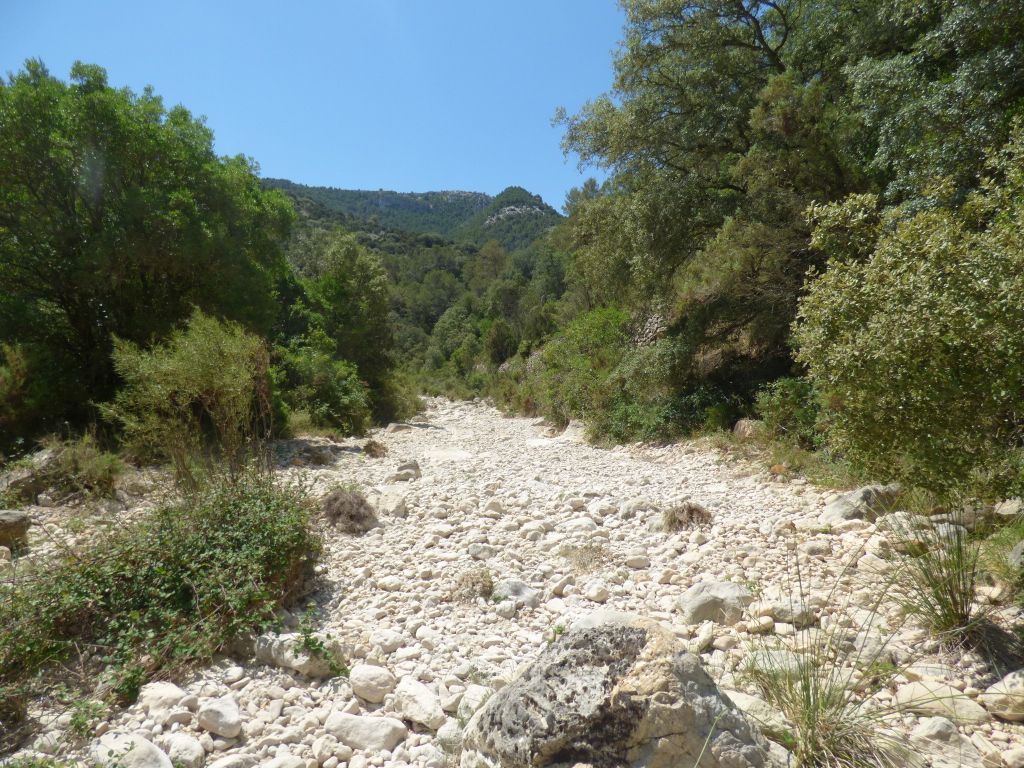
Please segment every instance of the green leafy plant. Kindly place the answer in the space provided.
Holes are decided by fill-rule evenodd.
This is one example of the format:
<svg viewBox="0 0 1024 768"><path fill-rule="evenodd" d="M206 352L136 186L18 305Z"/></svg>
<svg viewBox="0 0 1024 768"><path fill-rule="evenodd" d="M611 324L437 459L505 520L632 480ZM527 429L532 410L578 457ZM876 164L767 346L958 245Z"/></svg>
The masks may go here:
<svg viewBox="0 0 1024 768"><path fill-rule="evenodd" d="M179 479L194 487L198 482L197 472L225 462L233 471L242 468L257 440L269 435L270 400L268 358L264 343L235 323L222 322L196 310L185 328L173 332L167 341L147 350L125 340L115 340L113 355L115 368L125 383L112 402L104 405L104 414L122 428L128 449L139 458L171 460Z"/></svg>
<svg viewBox="0 0 1024 768"><path fill-rule="evenodd" d="M332 675L347 677L349 670L344 660L327 645L321 637L317 636L314 623L315 619L314 606L310 605L300 618L299 629L301 647L310 654L326 662Z"/></svg>
<svg viewBox="0 0 1024 768"><path fill-rule="evenodd" d="M166 674L209 658L239 634L263 629L273 624L275 608L298 592L321 544L309 527L309 506L293 489L275 485L267 475L251 472L230 480L223 478L156 510L140 520L106 534L89 548L20 577L0 602L0 686L13 692L60 670L84 667L99 675L120 698L131 699L145 681L158 672ZM90 662L84 663L82 653L89 653Z"/></svg>
<svg viewBox="0 0 1024 768"><path fill-rule="evenodd" d="M557 624L552 627L547 642L550 645L557 641L566 631L566 627L561 624Z"/></svg>
<svg viewBox="0 0 1024 768"><path fill-rule="evenodd" d="M83 740L91 736L96 725L104 715L107 710L106 705L100 701L88 699L76 699L70 705L70 720L68 728L73 737Z"/></svg>

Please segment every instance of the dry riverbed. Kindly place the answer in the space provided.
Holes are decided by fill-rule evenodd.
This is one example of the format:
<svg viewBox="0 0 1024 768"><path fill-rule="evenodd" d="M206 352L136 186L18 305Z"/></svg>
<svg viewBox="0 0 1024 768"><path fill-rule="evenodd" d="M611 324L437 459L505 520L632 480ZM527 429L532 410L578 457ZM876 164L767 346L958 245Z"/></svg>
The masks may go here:
<svg viewBox="0 0 1024 768"><path fill-rule="evenodd" d="M145 765L164 765L167 758L186 766L320 768L412 765L443 768L450 762L461 728L488 694L512 681L520 668L582 618L596 611L628 612L661 621L700 658L721 689L752 693L742 669L768 647L776 658L841 636L859 658L884 659L901 671L871 693L881 707L905 705L891 724L936 765L1024 766L1024 730L984 694L1000 678L975 654L944 655L924 631L900 619L893 604L874 609L893 562L888 543L872 523L856 519L825 526L819 516L834 495L800 481L773 477L756 465L737 462L696 444L599 449L585 443L575 429L550 437L536 420L506 417L487 405L434 400L416 420L375 433L388 455L373 459L357 448L365 441L294 440L279 446L282 476L303 483L318 497L339 486L358 487L378 508L380 525L359 536L329 530L308 619L327 648L336 648L352 675L332 676L283 640L264 639L255 660L228 656L188 680L148 687L139 702L100 725L101 746L87 742L71 751L71 758L105 760L105 749L130 747L130 737L156 745ZM711 524L677 531L664 530L664 511L695 501L713 515ZM34 743L38 750L59 753L70 717L64 712Z"/></svg>

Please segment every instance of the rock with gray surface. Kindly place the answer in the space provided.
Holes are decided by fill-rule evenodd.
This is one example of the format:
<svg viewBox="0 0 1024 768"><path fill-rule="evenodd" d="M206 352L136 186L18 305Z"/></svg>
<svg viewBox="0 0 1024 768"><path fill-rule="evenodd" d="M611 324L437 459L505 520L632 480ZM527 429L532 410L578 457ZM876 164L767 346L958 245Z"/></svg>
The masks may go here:
<svg viewBox="0 0 1024 768"><path fill-rule="evenodd" d="M827 504L819 519L823 526L854 519L873 520L889 511L901 492L901 487L898 483L888 485L868 485L841 495Z"/></svg>
<svg viewBox="0 0 1024 768"><path fill-rule="evenodd" d="M674 636L654 622L639 620L629 624L615 624L570 630L542 652L520 677L494 694L472 719L465 730L461 768L541 768L552 765L634 766L648 768L673 768L699 764L705 768L737 768L780 765L770 753L768 742L741 712L722 696L696 656L684 652Z"/></svg>
<svg viewBox="0 0 1024 768"><path fill-rule="evenodd" d="M0 510L0 546L5 547L15 553L22 551L27 545L27 536L31 521L30 515L24 511L10 510Z"/></svg>
<svg viewBox="0 0 1024 768"><path fill-rule="evenodd" d="M745 608L753 602L753 595L742 585L727 581L721 582L702 581L695 584L678 598L677 605L682 616L682 621L688 624L696 624L706 621L713 621L720 624L732 625L739 621Z"/></svg>

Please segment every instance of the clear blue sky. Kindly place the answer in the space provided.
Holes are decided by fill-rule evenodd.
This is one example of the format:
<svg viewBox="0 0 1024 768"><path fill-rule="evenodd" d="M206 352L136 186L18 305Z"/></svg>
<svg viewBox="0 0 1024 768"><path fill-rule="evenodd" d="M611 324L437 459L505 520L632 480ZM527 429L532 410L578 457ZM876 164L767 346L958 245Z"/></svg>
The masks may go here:
<svg viewBox="0 0 1024 768"><path fill-rule="evenodd" d="M105 0L0 0L0 69L5 74L19 69L27 57L41 57L52 73L65 79L75 58L105 66L112 84L138 90L150 83L168 106L179 103L209 120L220 154L249 154L260 163L263 174L315 185L407 191L462 189L495 193L512 184L524 186L560 209L566 191L584 178L560 150L561 129L549 125L556 106L573 109L611 87L611 58L620 37L624 16L614 0L361 0L266 2Z"/></svg>

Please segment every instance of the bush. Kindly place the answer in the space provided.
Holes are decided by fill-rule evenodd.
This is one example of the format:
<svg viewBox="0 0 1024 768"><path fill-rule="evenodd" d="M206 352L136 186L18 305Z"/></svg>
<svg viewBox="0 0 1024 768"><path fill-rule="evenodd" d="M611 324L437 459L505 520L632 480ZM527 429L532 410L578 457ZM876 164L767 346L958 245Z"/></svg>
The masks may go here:
<svg viewBox="0 0 1024 768"><path fill-rule="evenodd" d="M820 427L820 411L812 383L808 379L787 377L775 381L759 390L756 397L756 411L763 420L768 432L773 438L788 440L806 450L812 450L822 447L824 437Z"/></svg>
<svg viewBox="0 0 1024 768"><path fill-rule="evenodd" d="M374 509L362 494L348 489L337 489L326 496L322 502L323 515L331 526L349 534L358 534L363 533L379 525Z"/></svg>
<svg viewBox="0 0 1024 768"><path fill-rule="evenodd" d="M713 521L713 516L703 505L692 501L686 501L662 512L662 526L665 531L674 532L710 525Z"/></svg>
<svg viewBox="0 0 1024 768"><path fill-rule="evenodd" d="M86 434L76 440L60 441L44 441L44 445L53 452L53 459L45 464L40 485L68 494L83 494L96 497L113 497L115 489L115 481L124 470L124 464L118 456L101 449L94 435Z"/></svg>
<svg viewBox="0 0 1024 768"><path fill-rule="evenodd" d="M877 235L876 246L867 261L832 257L824 274L810 282L795 331L798 359L808 366L809 378L828 406L830 443L869 471L940 491L964 487L985 495L1004 496L1021 484L1021 438L1024 424L1024 246L1024 129L1018 124L1014 140L992 167L1000 182L991 182L960 212L933 210L918 214ZM839 227L844 216L821 217L824 226ZM847 213L863 219L862 200Z"/></svg>
<svg viewBox="0 0 1024 768"><path fill-rule="evenodd" d="M594 412L591 419L591 429L594 434L614 441L671 439L684 432L686 419L678 407L679 403L674 375L679 361L680 346L675 339L662 339L652 344L629 350L610 374L599 393L601 407Z"/></svg>
<svg viewBox="0 0 1024 768"><path fill-rule="evenodd" d="M977 603L976 591L979 581L981 548L979 542L969 534L964 523L962 511L954 511L949 517L950 523L938 528L928 524L915 525L919 517L900 512L886 516L886 530L896 549L904 554L899 579L895 585L895 596L907 615L914 616L939 639L952 646L965 640L977 644L986 641L986 631L990 625L986 609Z"/></svg>
<svg viewBox="0 0 1024 768"><path fill-rule="evenodd" d="M1012 522L998 529L982 542L979 563L983 571L1010 590L1010 596L1019 602L1024 598L1024 568L1017 566L1011 556L1015 547L1024 539L1024 518L1017 518Z"/></svg>
<svg viewBox="0 0 1024 768"><path fill-rule="evenodd" d="M254 441L269 435L271 405L268 357L263 342L234 323L221 322L196 310L184 330L175 331L166 342L146 350L124 340L115 340L114 365L125 384L113 401L104 407L105 415L122 426L127 447L137 458L171 460L180 479L195 484L196 460L202 457L208 467L214 459L223 457L235 468L241 467Z"/></svg>
<svg viewBox="0 0 1024 768"><path fill-rule="evenodd" d="M308 507L296 491L274 485L268 476L247 473L234 482L219 481L177 502L159 508L143 519L109 533L89 548L19 578L0 603L0 701L26 694L47 671L70 678L74 669L102 673L119 697L131 700L145 680L208 659L240 634L264 629L272 623L276 607L298 592L320 545L308 525Z"/></svg>
<svg viewBox="0 0 1024 768"><path fill-rule="evenodd" d="M518 337L512 327L506 320L499 318L492 323L485 334L483 340L484 351L492 364L499 365L504 362L516 352L519 342Z"/></svg>
<svg viewBox="0 0 1024 768"><path fill-rule="evenodd" d="M601 409L599 393L609 375L625 353L628 341L627 326L630 317L621 309L605 308L582 315L568 325L545 346L541 354L542 368L538 374L537 385L538 398L544 414L563 425L573 418L587 418L597 414Z"/></svg>
<svg viewBox="0 0 1024 768"><path fill-rule="evenodd" d="M294 383L293 388L285 394L292 407L307 413L313 426L337 428L346 434L358 434L364 432L370 421L369 392L365 383L360 380L356 367L347 361L333 359L330 353L314 346L303 346L286 356Z"/></svg>

